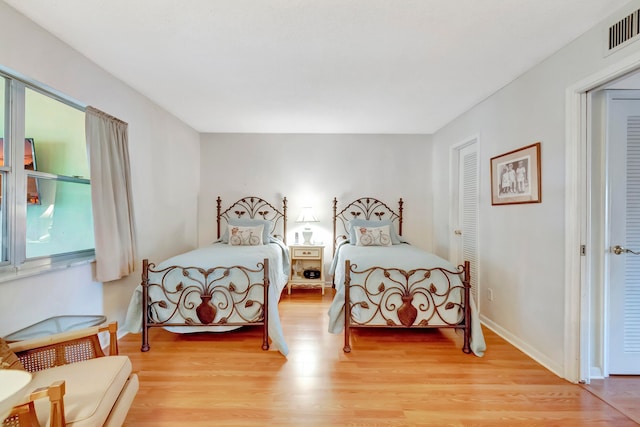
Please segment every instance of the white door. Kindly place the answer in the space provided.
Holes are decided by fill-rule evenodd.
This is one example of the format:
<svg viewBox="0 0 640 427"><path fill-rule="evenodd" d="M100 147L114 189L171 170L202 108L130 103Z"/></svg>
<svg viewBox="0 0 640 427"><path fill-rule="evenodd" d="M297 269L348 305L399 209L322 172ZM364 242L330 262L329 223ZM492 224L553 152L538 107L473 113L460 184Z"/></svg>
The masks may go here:
<svg viewBox="0 0 640 427"><path fill-rule="evenodd" d="M640 91L608 91L607 161L608 181L607 190L608 258L605 262L608 267L608 327L608 374L640 374Z"/></svg>
<svg viewBox="0 0 640 427"><path fill-rule="evenodd" d="M457 149L457 197L455 201L454 216L454 246L455 257L453 261L459 264L466 260L471 262L471 297L479 308L478 289L478 184L479 169L477 140L475 139Z"/></svg>

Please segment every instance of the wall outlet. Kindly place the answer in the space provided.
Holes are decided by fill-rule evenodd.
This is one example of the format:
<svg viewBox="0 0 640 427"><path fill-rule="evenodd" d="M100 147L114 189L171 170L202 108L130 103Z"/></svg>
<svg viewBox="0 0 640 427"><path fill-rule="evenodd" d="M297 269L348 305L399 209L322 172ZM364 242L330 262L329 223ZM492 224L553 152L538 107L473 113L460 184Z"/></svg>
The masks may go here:
<svg viewBox="0 0 640 427"><path fill-rule="evenodd" d="M488 288L487 291L487 297L489 301L493 301L494 297L492 288Z"/></svg>

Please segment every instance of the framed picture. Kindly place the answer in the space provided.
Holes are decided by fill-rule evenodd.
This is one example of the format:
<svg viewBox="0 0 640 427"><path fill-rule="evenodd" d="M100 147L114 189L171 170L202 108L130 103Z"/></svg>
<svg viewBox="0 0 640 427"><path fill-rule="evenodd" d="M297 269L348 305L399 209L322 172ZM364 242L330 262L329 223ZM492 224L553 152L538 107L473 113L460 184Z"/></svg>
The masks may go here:
<svg viewBox="0 0 640 427"><path fill-rule="evenodd" d="M541 203L541 185L540 142L535 143L491 158L491 185L492 205L531 203Z"/></svg>

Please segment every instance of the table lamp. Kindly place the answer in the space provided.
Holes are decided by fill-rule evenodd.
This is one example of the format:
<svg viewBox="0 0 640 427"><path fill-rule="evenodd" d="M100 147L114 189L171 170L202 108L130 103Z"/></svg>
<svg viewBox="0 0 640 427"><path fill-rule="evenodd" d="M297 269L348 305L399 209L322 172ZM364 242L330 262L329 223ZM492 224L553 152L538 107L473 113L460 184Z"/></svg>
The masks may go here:
<svg viewBox="0 0 640 427"><path fill-rule="evenodd" d="M320 222L315 215L312 207L303 207L296 221L296 222L300 222L305 223L305 227L302 233L304 240L303 244L307 245L311 244L311 239L313 233L309 225L310 222Z"/></svg>

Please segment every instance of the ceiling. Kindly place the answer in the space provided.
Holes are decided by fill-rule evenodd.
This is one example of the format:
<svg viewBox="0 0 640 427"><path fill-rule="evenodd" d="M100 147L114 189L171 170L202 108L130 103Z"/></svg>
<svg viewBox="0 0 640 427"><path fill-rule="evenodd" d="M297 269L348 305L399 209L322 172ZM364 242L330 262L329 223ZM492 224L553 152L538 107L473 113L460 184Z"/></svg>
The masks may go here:
<svg viewBox="0 0 640 427"><path fill-rule="evenodd" d="M628 0L125 0L4 0L4 1L199 132L284 133L432 133L598 23Z"/></svg>

